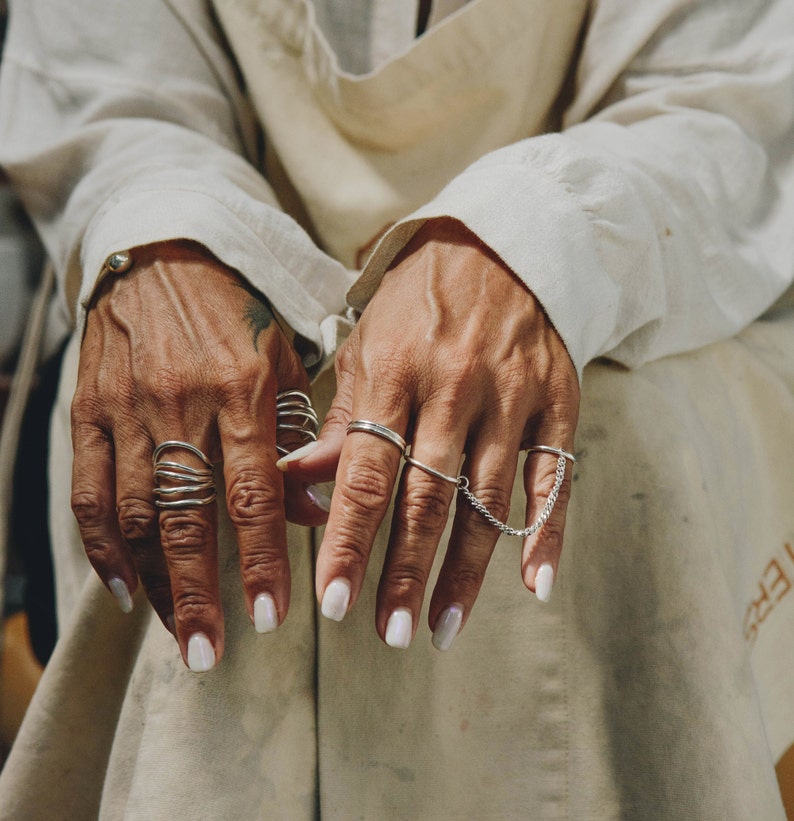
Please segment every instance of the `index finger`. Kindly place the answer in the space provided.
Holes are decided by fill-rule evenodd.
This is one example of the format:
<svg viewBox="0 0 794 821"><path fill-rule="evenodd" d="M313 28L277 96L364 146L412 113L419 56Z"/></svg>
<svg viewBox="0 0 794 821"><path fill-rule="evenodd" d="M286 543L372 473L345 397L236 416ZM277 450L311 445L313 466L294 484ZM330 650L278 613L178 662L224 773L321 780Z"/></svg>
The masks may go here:
<svg viewBox="0 0 794 821"><path fill-rule="evenodd" d="M348 434L342 449L328 524L317 558L316 585L323 615L340 622L360 591L364 575L376 534L387 512L405 447L403 436L407 422L407 415L390 417L383 406L354 404L354 418L348 427Z"/></svg>

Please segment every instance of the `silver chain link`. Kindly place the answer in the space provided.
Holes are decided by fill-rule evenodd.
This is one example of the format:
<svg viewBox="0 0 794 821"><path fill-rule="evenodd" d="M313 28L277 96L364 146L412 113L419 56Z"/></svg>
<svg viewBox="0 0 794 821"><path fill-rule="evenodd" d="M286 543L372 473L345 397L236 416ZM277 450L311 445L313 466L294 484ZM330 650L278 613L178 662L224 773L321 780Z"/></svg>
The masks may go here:
<svg viewBox="0 0 794 821"><path fill-rule="evenodd" d="M458 477L457 487L476 511L480 513L489 523L507 535L525 538L534 534L547 522L551 515L558 497L560 489L564 480L566 468L566 456L560 455L557 461L554 485L538 518L533 524L526 528L520 530L512 528L500 521L490 512L482 501L475 496L469 488L469 479L465 476Z"/></svg>

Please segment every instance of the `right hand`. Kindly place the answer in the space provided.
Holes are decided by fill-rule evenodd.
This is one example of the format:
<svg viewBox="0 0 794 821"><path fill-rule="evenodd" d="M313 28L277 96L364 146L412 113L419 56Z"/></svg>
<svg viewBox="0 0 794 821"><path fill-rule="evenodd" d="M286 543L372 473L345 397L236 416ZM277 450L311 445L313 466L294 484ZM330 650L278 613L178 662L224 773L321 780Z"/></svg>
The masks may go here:
<svg viewBox="0 0 794 821"><path fill-rule="evenodd" d="M88 314L72 414L74 456L72 504L90 563L126 609L139 578L153 607L178 640L184 660L193 669L210 669L223 654L223 619L218 580L216 504L161 511L154 505L153 449L166 439L192 443L214 463L223 460L227 507L238 539L242 580L249 616L259 615L257 629L273 629L287 614L290 590L285 516L306 526L323 524L327 514L312 504L303 484L286 482L276 467L276 394L291 387L308 391L308 376L265 301L241 277L194 243L168 242L134 249L132 270L104 281ZM167 452L165 458L198 468L205 467L196 456L182 449Z"/></svg>

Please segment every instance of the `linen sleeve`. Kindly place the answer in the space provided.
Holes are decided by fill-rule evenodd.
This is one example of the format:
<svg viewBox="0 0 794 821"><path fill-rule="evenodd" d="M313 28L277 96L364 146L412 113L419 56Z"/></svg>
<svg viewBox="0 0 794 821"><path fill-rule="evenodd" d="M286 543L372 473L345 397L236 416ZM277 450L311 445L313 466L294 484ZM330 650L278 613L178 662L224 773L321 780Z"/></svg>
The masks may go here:
<svg viewBox="0 0 794 821"><path fill-rule="evenodd" d="M488 154L457 176L435 199L398 224L382 240L347 299L361 311L396 254L426 219L448 216L462 221L503 259L538 298L565 343L579 374L590 360L603 355L632 367L665 355L690 350L734 334L766 310L794 279L794 9L791 3L768 0L634 0L602 0L593 4L577 67L574 92L560 132L530 138Z"/></svg>
<svg viewBox="0 0 794 821"><path fill-rule="evenodd" d="M0 160L26 203L58 272L60 286L80 328L105 258L114 251L173 238L196 240L260 289L306 343L302 349L306 366L317 363L333 334L352 275L341 265L321 251L295 221L281 211L270 187L257 169L257 133L236 70L205 0L82 0L77 4L54 0L20 0L11 4L8 35L0 81Z"/></svg>

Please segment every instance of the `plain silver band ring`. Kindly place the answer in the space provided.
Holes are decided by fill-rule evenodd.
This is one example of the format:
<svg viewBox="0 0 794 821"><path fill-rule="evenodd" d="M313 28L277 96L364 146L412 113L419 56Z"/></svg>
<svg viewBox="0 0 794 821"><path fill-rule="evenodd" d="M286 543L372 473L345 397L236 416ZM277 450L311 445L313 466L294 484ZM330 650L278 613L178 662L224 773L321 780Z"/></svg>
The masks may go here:
<svg viewBox="0 0 794 821"><path fill-rule="evenodd" d="M543 445L537 445L525 449L528 452L541 452L553 454L559 457L563 457L567 460L573 463L578 462L574 455L561 449Z"/></svg>
<svg viewBox="0 0 794 821"><path fill-rule="evenodd" d="M408 454L404 454L404 458L407 463L433 476L441 479L457 486L459 483L459 479L445 474L417 460Z"/></svg>
<svg viewBox="0 0 794 821"><path fill-rule="evenodd" d="M398 447L403 456L407 446L405 440L401 435L387 427L375 422L364 420L352 420L347 427L347 433L349 434L356 431L374 434L390 442Z"/></svg>

